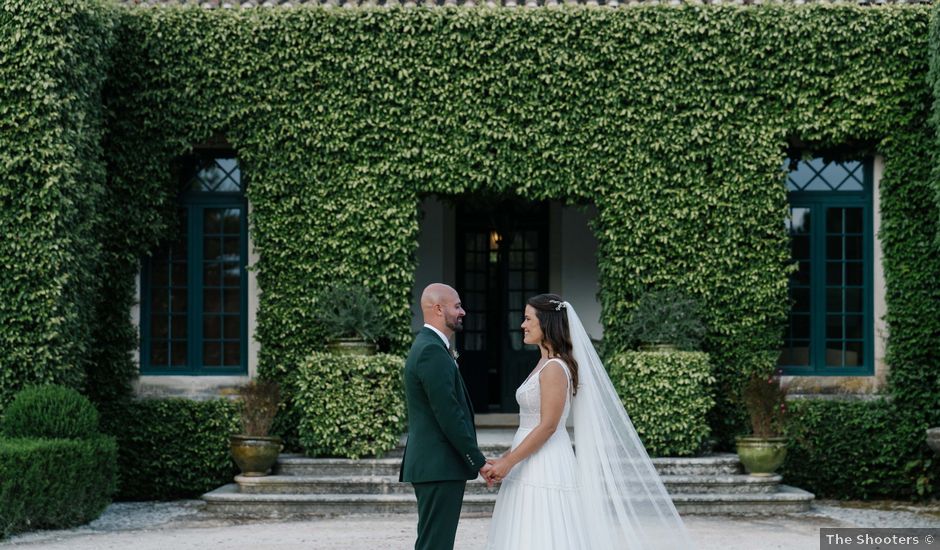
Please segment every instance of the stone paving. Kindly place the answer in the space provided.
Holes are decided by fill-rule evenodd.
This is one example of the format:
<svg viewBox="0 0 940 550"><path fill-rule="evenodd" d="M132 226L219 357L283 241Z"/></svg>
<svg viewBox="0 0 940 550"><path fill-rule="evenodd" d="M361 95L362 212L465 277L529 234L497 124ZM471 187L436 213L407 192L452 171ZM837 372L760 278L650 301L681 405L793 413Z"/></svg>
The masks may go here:
<svg viewBox="0 0 940 550"><path fill-rule="evenodd" d="M0 547L58 550L203 550L219 547L228 550L270 549L363 550L410 549L413 545L416 516L364 516L283 521L235 521L213 518L202 511L203 501L178 501L166 503L118 503L111 505L99 520L75 529L26 533L0 543ZM809 513L778 516L686 516L687 526L702 550L798 550L819 548L819 528L826 527L940 527L940 504L916 504L896 502L848 502L818 501ZM489 517L465 517L461 521L455 550L484 550Z"/></svg>

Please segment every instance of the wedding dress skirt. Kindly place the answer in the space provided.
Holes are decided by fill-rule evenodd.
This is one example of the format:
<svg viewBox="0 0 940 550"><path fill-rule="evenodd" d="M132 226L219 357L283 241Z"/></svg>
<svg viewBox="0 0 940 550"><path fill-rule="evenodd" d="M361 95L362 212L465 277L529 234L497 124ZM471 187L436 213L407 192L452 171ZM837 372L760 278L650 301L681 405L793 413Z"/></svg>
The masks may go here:
<svg viewBox="0 0 940 550"><path fill-rule="evenodd" d="M540 449L514 466L503 480L499 490L488 537L487 550L593 550L589 544L579 499L579 484L576 459L566 427L566 422L570 409L571 396L569 391L564 410L556 430ZM513 439L512 448L516 448L540 421L540 396L539 373L548 365L554 362L563 367L567 376L567 367L560 361L554 359L547 362L517 389L516 398L520 407L520 426Z"/></svg>

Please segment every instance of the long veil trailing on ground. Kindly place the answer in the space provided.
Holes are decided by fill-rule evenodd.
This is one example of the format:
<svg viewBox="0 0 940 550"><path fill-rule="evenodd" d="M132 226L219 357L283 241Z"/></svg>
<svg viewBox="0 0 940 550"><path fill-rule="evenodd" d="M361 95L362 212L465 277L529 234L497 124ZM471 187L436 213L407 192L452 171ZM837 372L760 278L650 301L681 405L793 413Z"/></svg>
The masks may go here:
<svg viewBox="0 0 940 550"><path fill-rule="evenodd" d="M581 486L581 496L587 532L591 538L591 549L664 550L685 550L694 548L682 521L617 394L578 316L570 304L564 301L573 348L573 356L578 365L579 387L572 406L575 446Z"/></svg>

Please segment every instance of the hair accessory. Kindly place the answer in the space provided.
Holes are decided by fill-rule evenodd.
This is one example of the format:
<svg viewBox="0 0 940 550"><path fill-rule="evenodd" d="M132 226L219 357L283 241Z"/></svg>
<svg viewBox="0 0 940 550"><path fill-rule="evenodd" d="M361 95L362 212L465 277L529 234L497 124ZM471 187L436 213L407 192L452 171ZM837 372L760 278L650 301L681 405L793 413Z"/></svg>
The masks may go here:
<svg viewBox="0 0 940 550"><path fill-rule="evenodd" d="M549 303L556 304L555 310L558 311L567 307L567 302L554 300L549 300Z"/></svg>

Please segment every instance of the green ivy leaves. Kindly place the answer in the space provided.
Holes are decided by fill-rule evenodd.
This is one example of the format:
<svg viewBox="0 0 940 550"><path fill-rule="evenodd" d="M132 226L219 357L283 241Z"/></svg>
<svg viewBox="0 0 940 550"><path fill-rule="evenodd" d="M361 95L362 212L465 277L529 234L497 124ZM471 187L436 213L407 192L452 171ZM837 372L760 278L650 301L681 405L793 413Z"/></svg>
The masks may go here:
<svg viewBox="0 0 940 550"><path fill-rule="evenodd" d="M337 282L364 286L377 296L394 331L393 350L403 352L409 340L419 198L427 194L506 193L529 199L595 203L606 349L624 350L624 330L639 292L651 287L683 288L704 304L718 405L712 431L725 441L735 432L736 407L730 398L754 354L777 348L787 310L786 196L780 166L790 136L816 149L862 143L885 156L881 209L893 391L938 421L936 376L924 374L939 356L935 304L939 185L928 153L935 139L926 123L936 79L927 82L929 53L937 53L936 28L928 49L931 7L918 5L631 6L618 8L329 10L313 8L238 10L115 8L90 0L35 3L3 0L0 9L0 261L0 402L23 382L79 381L87 370L88 388L106 398L128 392L136 337L128 321L139 260L170 232L176 183L169 168L174 158L219 132L235 146L247 177L252 239L261 261L254 267L261 291L257 333L264 373L291 373L323 343L324 329L308 315L312 297Z"/></svg>

